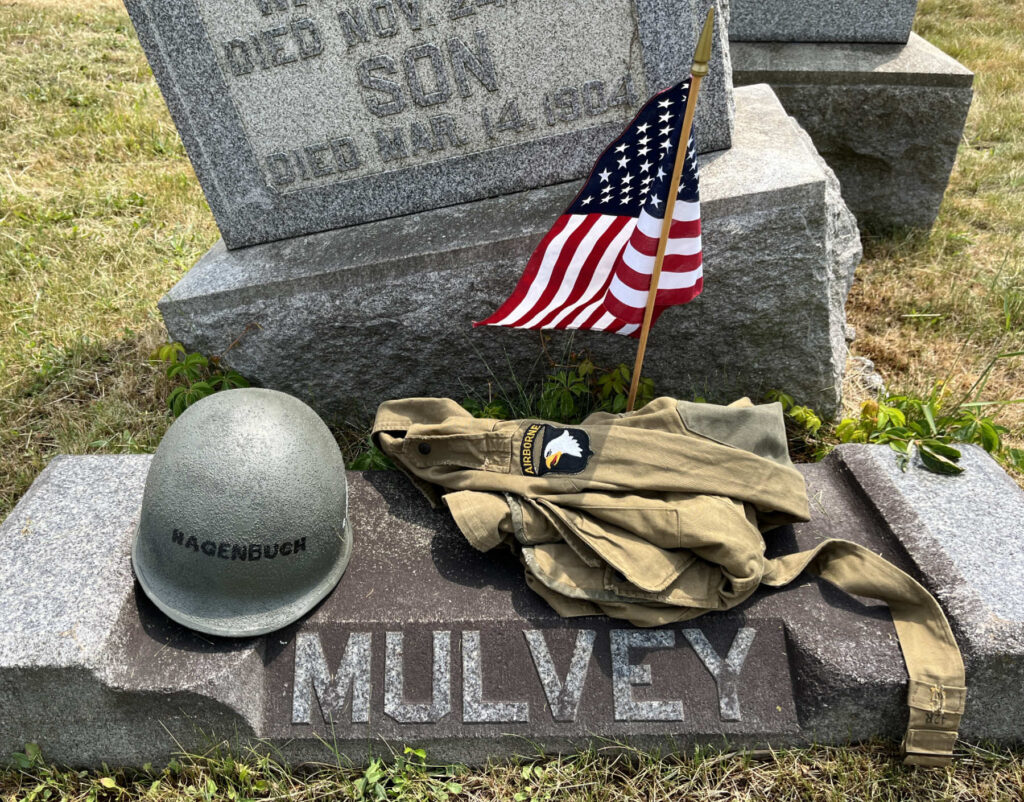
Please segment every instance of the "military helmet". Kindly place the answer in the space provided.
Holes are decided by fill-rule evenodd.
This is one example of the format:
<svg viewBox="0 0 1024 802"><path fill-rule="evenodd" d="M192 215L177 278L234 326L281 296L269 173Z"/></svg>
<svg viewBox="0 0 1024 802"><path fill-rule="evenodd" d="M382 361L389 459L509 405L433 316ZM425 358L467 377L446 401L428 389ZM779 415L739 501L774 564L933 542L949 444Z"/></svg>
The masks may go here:
<svg viewBox="0 0 1024 802"><path fill-rule="evenodd" d="M310 407L290 395L266 389L245 388L218 392L192 405L172 424L155 453L147 477L132 556L135 573L146 595L173 620L204 633L234 637L264 634L292 623L320 602L338 583L350 559L352 536L347 514L347 487L342 455L327 426Z"/></svg>

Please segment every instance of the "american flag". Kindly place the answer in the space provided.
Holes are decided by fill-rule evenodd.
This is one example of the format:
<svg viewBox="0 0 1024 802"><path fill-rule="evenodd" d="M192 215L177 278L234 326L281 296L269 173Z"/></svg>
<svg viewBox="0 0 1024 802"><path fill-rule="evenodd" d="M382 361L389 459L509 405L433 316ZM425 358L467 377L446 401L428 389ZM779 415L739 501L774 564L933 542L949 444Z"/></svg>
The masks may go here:
<svg viewBox="0 0 1024 802"><path fill-rule="evenodd" d="M514 292L491 317L473 324L531 329L589 329L638 336L643 321L690 84L689 79L653 97L619 137L603 152L584 188L536 248ZM689 302L702 291L702 257L697 164L692 136L689 141L656 298L653 321L669 306Z"/></svg>

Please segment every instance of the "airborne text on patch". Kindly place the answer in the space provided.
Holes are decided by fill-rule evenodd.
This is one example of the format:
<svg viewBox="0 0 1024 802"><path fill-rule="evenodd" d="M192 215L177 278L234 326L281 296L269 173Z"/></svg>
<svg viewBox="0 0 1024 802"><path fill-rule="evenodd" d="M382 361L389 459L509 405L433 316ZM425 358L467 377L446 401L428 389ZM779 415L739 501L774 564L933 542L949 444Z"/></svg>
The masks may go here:
<svg viewBox="0 0 1024 802"><path fill-rule="evenodd" d="M543 425L539 424L531 424L524 435L520 450L520 462L522 471L524 475L537 476L533 461L533 453L536 443L537 434L543 429Z"/></svg>

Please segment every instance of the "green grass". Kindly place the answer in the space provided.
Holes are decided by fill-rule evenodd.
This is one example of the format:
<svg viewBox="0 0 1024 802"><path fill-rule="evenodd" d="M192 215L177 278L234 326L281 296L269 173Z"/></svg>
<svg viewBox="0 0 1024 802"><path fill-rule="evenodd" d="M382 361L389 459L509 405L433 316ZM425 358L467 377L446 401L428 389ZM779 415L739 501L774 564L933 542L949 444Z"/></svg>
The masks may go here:
<svg viewBox="0 0 1024 802"><path fill-rule="evenodd" d="M967 390L994 355L1024 348L1024 0L985 2L978 0L921 0L915 30L975 72L975 95L948 189L934 230L865 238L865 255L847 307L848 317L859 333L852 352L872 358L892 388L926 397L935 381L947 378L955 394ZM986 387L987 400L1020 398L1024 393L1024 358L1001 363ZM1016 405L1002 408L997 420L1010 428L1009 443L1020 447L1024 438L1024 406Z"/></svg>
<svg viewBox="0 0 1024 802"><path fill-rule="evenodd" d="M216 228L120 0L0 0L0 519L5 515L50 458L58 453L151 451L167 428L167 382L146 357L166 337L154 304L217 238ZM869 238L847 312L860 335L853 352L874 358L891 389L926 395L936 379L946 378L957 393L970 387L993 354L1024 349L1024 0L920 0L916 30L976 72L976 95L945 202L934 231ZM1020 799L1024 780L1021 757L969 750L950 771L908 771L884 747L845 749L813 749L762 756L708 756L660 760L648 755L589 755L472 771L461 769L385 771L374 785L393 797L440 799L453 781L462 787L458 799L678 799ZM2 799L198 799L221 798L305 799L354 794L362 773L324 767L289 769L255 754L236 761L221 757L188 759L168 772L70 772L33 760L23 769L0 773ZM1024 395L1024 360L1008 360L989 378L988 397L1007 399ZM1003 407L998 420L1010 428L1010 444L1024 445L1024 405ZM343 433L346 449L359 448L360 432Z"/></svg>
<svg viewBox="0 0 1024 802"><path fill-rule="evenodd" d="M57 453L152 451L168 423L161 394L167 393L146 361L149 351L166 337L154 304L217 238L216 228L122 4L113 0L4 3L0 4L0 349L0 518L4 517L48 459Z"/></svg>
<svg viewBox="0 0 1024 802"><path fill-rule="evenodd" d="M663 800L817 800L832 802L861 799L889 802L900 800L1019 800L1024 783L1024 767L1019 756L969 749L959 757L955 770L913 770L893 760L885 746L866 746L855 749L826 748L754 753L703 753L667 758L622 749L578 754L566 757L496 764L478 771L456 766L432 766L413 755L394 765L374 765L362 771L323 765L291 768L257 752L236 759L217 753L174 761L166 770L77 772L52 767L40 760L20 771L0 774L0 799L101 800L141 799L156 800L268 799L301 801L323 799L496 800L521 802Z"/></svg>

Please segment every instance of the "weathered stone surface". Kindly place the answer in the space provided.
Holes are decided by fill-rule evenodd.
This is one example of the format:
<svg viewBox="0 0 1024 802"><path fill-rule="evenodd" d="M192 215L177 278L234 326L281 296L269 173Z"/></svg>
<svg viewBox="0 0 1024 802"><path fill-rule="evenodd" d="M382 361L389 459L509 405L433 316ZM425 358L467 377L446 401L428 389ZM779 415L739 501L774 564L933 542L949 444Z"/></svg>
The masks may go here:
<svg viewBox="0 0 1024 802"><path fill-rule="evenodd" d="M818 151L839 177L844 199L862 226L879 231L901 226L929 228L935 220L947 185L972 97L973 73L916 34L905 45L801 44L734 43L733 48L734 78L737 85L769 82L786 108L810 134Z"/></svg>
<svg viewBox="0 0 1024 802"><path fill-rule="evenodd" d="M150 456L59 458L51 463L0 528L0 751L1 761L31 740L57 745L53 755L81 765L97 765L105 760L132 763L144 753L170 755L169 745L154 752L154 744L166 743L166 727L195 735L196 722L228 732L252 733L259 720L262 693L238 679L255 675L261 662L252 642L215 641L197 635L172 658L155 646L139 653L122 651L128 632L141 627L137 606L149 604L135 587L129 555ZM153 616L141 626L151 632L169 625L152 606ZM173 679L162 678L158 670L138 671L151 657L164 666Z"/></svg>
<svg viewBox="0 0 1024 802"><path fill-rule="evenodd" d="M836 743L901 734L906 719L905 671L887 610L848 596L819 579L805 578L782 590L761 591L736 610L657 630L640 630L600 617L561 621L526 587L514 556L473 552L444 512L433 510L400 473L349 473L355 552L337 590L306 619L285 630L249 640L225 640L188 633L157 611L133 584L128 556L149 460L148 456L59 458L50 464L0 530L0 756L37 741L49 759L76 765L161 763L181 748L198 752L215 737L300 760L332 759L331 748L356 763L408 742L426 747L433 759L479 763L489 757L570 749L609 739L673 749L700 743L781 746L811 741ZM801 466L812 502L812 523L768 533L769 557L809 547L827 537L844 537L864 544L920 578L944 604L966 657L970 695L961 733L966 739L1023 740L1019 712L1024 702L1024 604L1022 600L1024 496L983 451L967 448L961 478L936 477L914 466L904 475L884 447L844 446L822 464Z"/></svg>
<svg viewBox="0 0 1024 802"><path fill-rule="evenodd" d="M986 452L975 446L963 447L963 474L952 479L927 472L917 463L904 474L884 448L840 447L842 461L858 486L924 576L925 582L946 610L966 660L968 692L967 709L962 722L961 737L975 741L990 739L1013 743L1024 743L1020 712L1024 707L1024 493Z"/></svg>
<svg viewBox="0 0 1024 802"><path fill-rule="evenodd" d="M841 42L906 43L910 34L918 0L770 0L731 0L732 16L729 28L730 39L735 41L794 42Z"/></svg>
<svg viewBox="0 0 1024 802"><path fill-rule="evenodd" d="M232 248L529 189L585 176L601 151L650 95L686 76L706 4L692 0L607 0L549 3L538 0L380 0L324 4L295 0L124 0L226 243ZM698 142L702 151L728 147L731 128L731 77L725 21L719 24L712 70L698 113Z"/></svg>
<svg viewBox="0 0 1024 802"><path fill-rule="evenodd" d="M538 359L538 335L516 330L471 328L471 321L487 317L511 291L534 247L578 189L574 183L236 251L216 245L159 304L171 336L204 353L223 354L225 361L259 384L298 395L329 418L369 416L382 399L418 395L464 395L471 390L485 392L489 381L527 380ZM661 392L726 399L779 386L828 413L837 409L845 358L844 303L861 248L854 221L840 199L836 180L766 87L750 87L737 94L737 126L732 150L706 155L701 162L706 282L703 294L694 303L666 311L652 334L645 369ZM585 332L574 336L573 347L590 349L600 364L633 363L635 340ZM556 354L569 343L568 336L556 336L549 350Z"/></svg>

